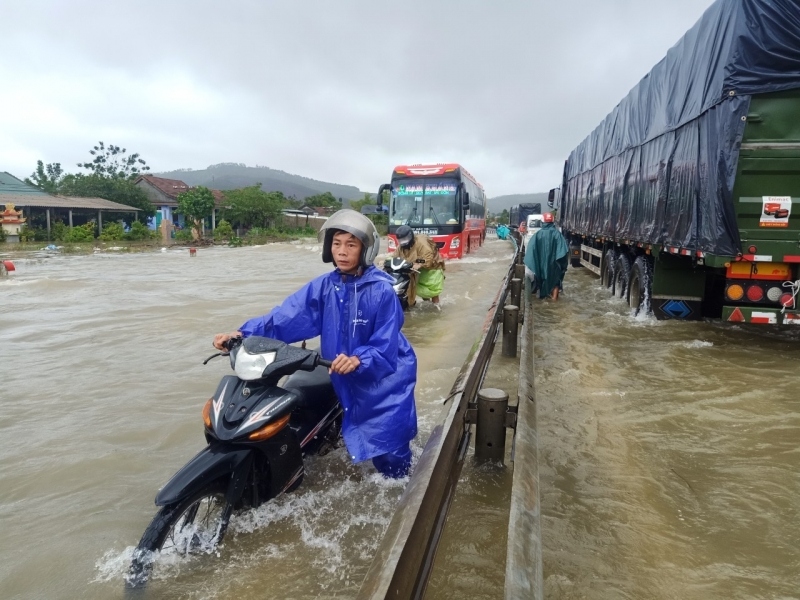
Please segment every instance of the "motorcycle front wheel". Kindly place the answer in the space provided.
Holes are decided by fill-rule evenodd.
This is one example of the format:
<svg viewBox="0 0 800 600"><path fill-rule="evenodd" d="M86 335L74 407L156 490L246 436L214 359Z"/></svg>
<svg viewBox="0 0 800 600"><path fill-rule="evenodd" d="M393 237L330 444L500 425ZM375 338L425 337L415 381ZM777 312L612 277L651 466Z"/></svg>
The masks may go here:
<svg viewBox="0 0 800 600"><path fill-rule="evenodd" d="M232 506L224 499L228 484L227 480L219 480L176 503L163 506L155 516L145 531L133 555L132 561L126 581L130 587L136 587L144 584L150 577L155 561L159 554L174 553L180 556L212 552L223 540L232 511Z"/></svg>

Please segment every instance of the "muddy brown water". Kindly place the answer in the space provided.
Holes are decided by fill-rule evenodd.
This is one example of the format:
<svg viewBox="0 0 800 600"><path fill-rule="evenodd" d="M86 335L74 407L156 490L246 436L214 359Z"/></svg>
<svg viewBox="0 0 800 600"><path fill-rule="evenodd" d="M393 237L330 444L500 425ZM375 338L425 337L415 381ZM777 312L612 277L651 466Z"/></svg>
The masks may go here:
<svg viewBox="0 0 800 600"><path fill-rule="evenodd" d="M583 270L570 270L560 302L535 302L534 314L545 598L685 598L800 599L800 333L706 323L678 323L631 317L625 305L598 288L596 278ZM186 249L154 254L16 257L17 273L0 283L0 523L0 598L123 598L123 576L134 545L154 513L154 492L203 445L200 408L228 367L222 360L203 367L213 333L237 327L243 319L263 312L325 268L314 241L251 248L202 250L191 260ZM230 537L216 555L164 562L141 598L353 598L358 589L404 485L380 479L368 465L352 466L341 450L311 462L303 487L296 493L234 518ZM449 266L441 314L426 305L408 314L405 330L420 359L418 455L507 269L510 245L493 240L473 256ZM468 457L428 590L430 598L502 598L510 471L477 467ZM501 382L513 370L496 362L494 372Z"/></svg>
<svg viewBox="0 0 800 600"><path fill-rule="evenodd" d="M212 352L212 334L237 328L245 319L265 312L312 277L329 270L314 239L292 243L233 249L200 249L193 259L185 248L145 254L103 253L87 256L67 256L45 252L13 256L18 271L0 281L0 433L0 599L124 598L123 579L132 551L156 509L152 501L158 488L203 446L201 408L230 366L223 359L201 364ZM405 483L382 480L368 463L353 466L342 449L310 462L303 486L295 493L234 518L230 535L217 554L184 561L164 559L141 598L316 598L355 596ZM441 411L441 405L480 330L513 253L508 243L493 240L465 259L449 263L441 313L428 303L408 313L404 329L420 360L417 394L420 433L413 447L417 456Z"/></svg>
<svg viewBox="0 0 800 600"><path fill-rule="evenodd" d="M551 599L800 599L800 332L711 323L659 322L650 317L632 317L626 305L598 287L597 278L583 269L570 270L565 280L565 293L558 302L533 300L537 407L538 413L544 598ZM486 470L467 459L427 597L503 599L507 510L503 502L510 484L509 470Z"/></svg>

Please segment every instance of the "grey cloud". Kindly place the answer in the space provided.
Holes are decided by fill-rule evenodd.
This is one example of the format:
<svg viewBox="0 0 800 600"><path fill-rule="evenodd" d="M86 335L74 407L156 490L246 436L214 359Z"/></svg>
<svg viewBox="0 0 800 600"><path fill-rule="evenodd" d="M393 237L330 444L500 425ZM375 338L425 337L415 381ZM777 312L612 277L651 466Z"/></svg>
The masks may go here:
<svg viewBox="0 0 800 600"><path fill-rule="evenodd" d="M39 137L33 145L52 156L59 151L79 159L101 132L118 130L134 139L106 139L137 149L156 168L203 167L220 160L262 164L316 178L357 185L370 191L387 177L394 164L423 160L454 160L464 163L484 184L490 195L544 190L558 183L560 165L570 152L700 16L711 0L674 0L669 3L646 3L630 0L501 1L450 0L391 3L371 1L159 2L148 0L123 4L85 0L76 2L11 2L9 9L16 33L0 41L0 53L17 57L21 70L58 68L96 76L98 80L86 84L85 95L102 99L93 116L81 114L87 137L74 140L56 135L58 148ZM193 81L200 96L205 94L220 106L200 115L160 115L157 98L119 97L119 87L107 86L103 74L119 73L142 84L158 74L169 87L169 74Z"/></svg>

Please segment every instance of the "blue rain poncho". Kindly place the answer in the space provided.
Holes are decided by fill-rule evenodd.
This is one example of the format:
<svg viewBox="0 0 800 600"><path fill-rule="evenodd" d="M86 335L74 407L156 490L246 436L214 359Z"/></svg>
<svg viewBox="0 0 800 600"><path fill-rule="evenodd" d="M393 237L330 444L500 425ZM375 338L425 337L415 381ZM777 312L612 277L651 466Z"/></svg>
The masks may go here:
<svg viewBox="0 0 800 600"><path fill-rule="evenodd" d="M560 285L567 268L569 248L563 236L553 223L544 223L543 227L531 237L527 246L523 263L535 274L533 291L538 291L539 298L544 298L550 294L554 288Z"/></svg>
<svg viewBox="0 0 800 600"><path fill-rule="evenodd" d="M416 436L417 424L414 395L417 366L415 353L401 331L404 317L389 275L370 265L361 276L346 275L337 270L314 279L266 315L249 320L240 329L244 337L259 335L290 343L321 336L320 352L323 358L331 361L339 354L358 357L361 364L355 371L346 375L331 374L332 384L344 409L343 438L353 461L359 462L399 449Z"/></svg>

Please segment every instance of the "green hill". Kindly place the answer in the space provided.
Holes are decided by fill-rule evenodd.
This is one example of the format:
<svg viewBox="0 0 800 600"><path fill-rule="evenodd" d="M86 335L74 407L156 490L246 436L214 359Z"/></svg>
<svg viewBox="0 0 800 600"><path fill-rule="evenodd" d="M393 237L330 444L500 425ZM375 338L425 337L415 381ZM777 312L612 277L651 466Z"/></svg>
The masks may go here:
<svg viewBox="0 0 800 600"><path fill-rule="evenodd" d="M212 189L227 190L250 186L261 183L264 191L279 191L288 197L292 196L299 200L328 191L335 197L347 200L363 199L363 192L353 186L324 182L274 169L259 166L251 167L236 163L220 163L201 170L183 169L152 174L161 177L182 180L190 186L204 186Z"/></svg>

